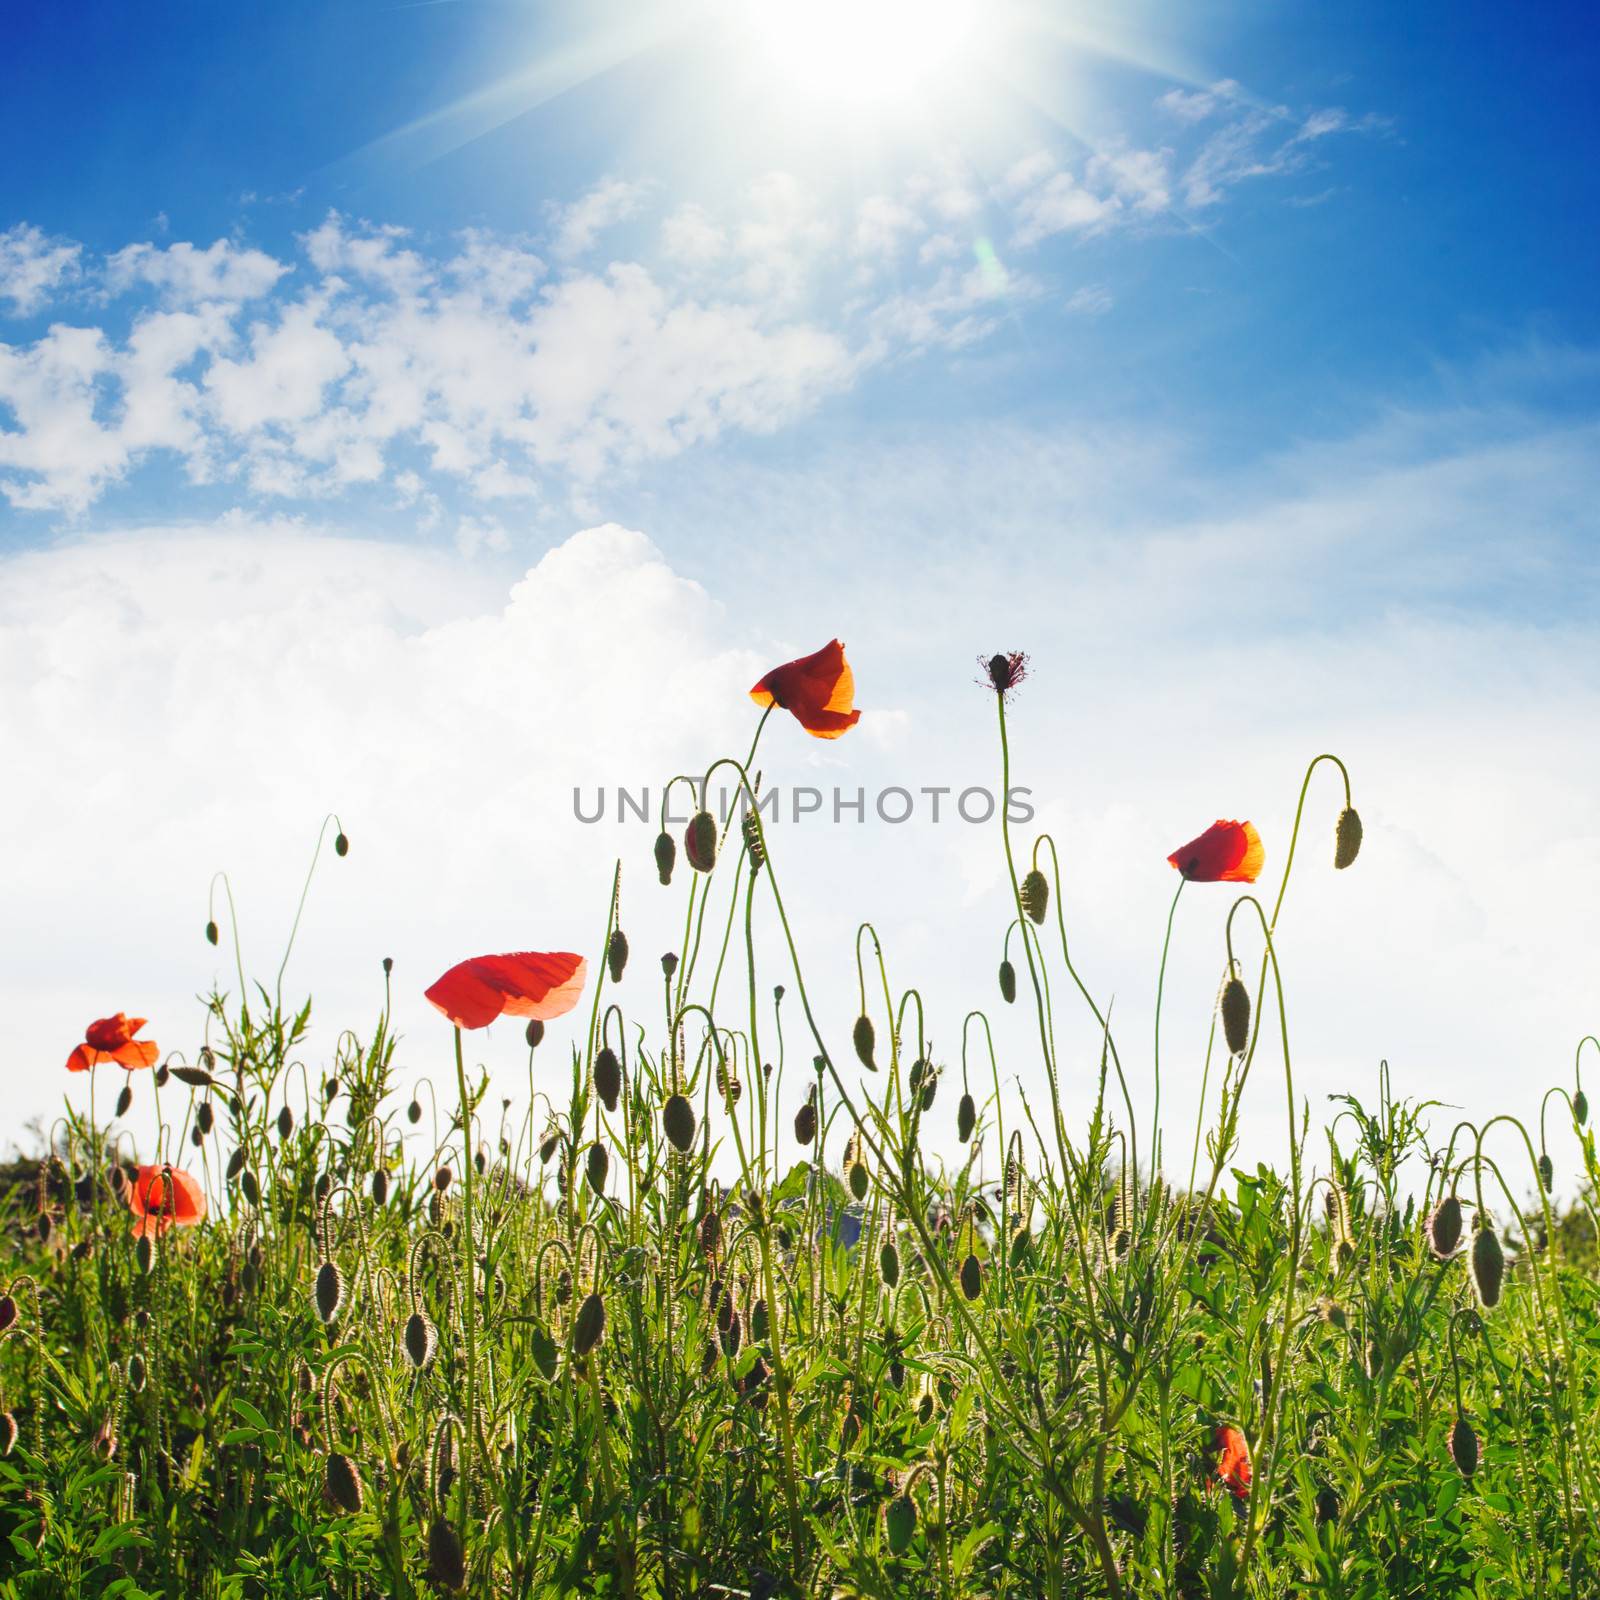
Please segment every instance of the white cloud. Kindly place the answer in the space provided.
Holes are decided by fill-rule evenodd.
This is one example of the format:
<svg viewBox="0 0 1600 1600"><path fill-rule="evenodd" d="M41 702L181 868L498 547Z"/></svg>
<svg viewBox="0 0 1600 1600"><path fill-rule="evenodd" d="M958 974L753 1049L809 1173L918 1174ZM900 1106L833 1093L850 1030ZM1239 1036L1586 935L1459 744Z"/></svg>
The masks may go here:
<svg viewBox="0 0 1600 1600"><path fill-rule="evenodd" d="M1156 102L1157 106L1182 123L1194 123L1204 120L1237 103L1241 96L1240 86L1235 80L1223 79L1202 91L1172 90L1162 95Z"/></svg>
<svg viewBox="0 0 1600 1600"><path fill-rule="evenodd" d="M182 240L166 248L147 243L130 245L112 255L106 263L105 284L111 293L122 293L139 284L155 287L167 303L184 308L212 301L237 302L259 298L269 293L290 268L263 252L220 239L204 250Z"/></svg>
<svg viewBox="0 0 1600 1600"><path fill-rule="evenodd" d="M10 300L13 315L30 316L44 305L54 289L78 276L82 247L75 242L49 238L38 227L21 222L0 234L0 299Z"/></svg>
<svg viewBox="0 0 1600 1600"><path fill-rule="evenodd" d="M587 253L605 230L635 215L642 205L646 192L645 185L610 177L594 187L572 204L557 209L553 253L560 258L570 259Z"/></svg>

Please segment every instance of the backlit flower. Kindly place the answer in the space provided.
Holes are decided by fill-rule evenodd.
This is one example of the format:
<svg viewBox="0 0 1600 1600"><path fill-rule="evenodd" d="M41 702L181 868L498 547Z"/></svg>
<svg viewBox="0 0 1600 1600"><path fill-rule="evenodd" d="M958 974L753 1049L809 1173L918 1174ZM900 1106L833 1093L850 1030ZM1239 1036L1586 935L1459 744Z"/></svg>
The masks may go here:
<svg viewBox="0 0 1600 1600"><path fill-rule="evenodd" d="M207 1201L199 1181L190 1173L167 1166L140 1166L132 1183L126 1186L124 1192L127 1203L136 1220L134 1231L137 1236L162 1235L171 1227L189 1227L197 1225L206 1215Z"/></svg>
<svg viewBox="0 0 1600 1600"><path fill-rule="evenodd" d="M72 1051L65 1065L69 1071L85 1071L96 1065L111 1062L128 1069L149 1068L155 1064L160 1052L156 1043L133 1038L145 1025L144 1018L129 1018L120 1012L91 1023L85 1033L85 1040Z"/></svg>
<svg viewBox="0 0 1600 1600"><path fill-rule="evenodd" d="M809 733L818 738L835 739L857 723L861 712L854 708L854 678L840 642L836 638L815 653L771 669L750 691L751 698L762 707L776 706L789 711Z"/></svg>
<svg viewBox="0 0 1600 1600"><path fill-rule="evenodd" d="M1167 859L1186 879L1204 882L1255 882L1264 864L1264 849L1258 832L1250 822L1218 820L1202 834L1173 852Z"/></svg>
<svg viewBox="0 0 1600 1600"><path fill-rule="evenodd" d="M1232 1492L1236 1498L1243 1500L1247 1497L1252 1476L1252 1469L1248 1445L1241 1430L1230 1425L1223 1424L1216 1428L1214 1442L1217 1457L1214 1481Z"/></svg>
<svg viewBox="0 0 1600 1600"><path fill-rule="evenodd" d="M457 1027L471 1029L484 1028L503 1014L549 1021L573 1009L582 993L586 974L585 958L569 952L523 952L471 958L452 967L424 993L427 999Z"/></svg>

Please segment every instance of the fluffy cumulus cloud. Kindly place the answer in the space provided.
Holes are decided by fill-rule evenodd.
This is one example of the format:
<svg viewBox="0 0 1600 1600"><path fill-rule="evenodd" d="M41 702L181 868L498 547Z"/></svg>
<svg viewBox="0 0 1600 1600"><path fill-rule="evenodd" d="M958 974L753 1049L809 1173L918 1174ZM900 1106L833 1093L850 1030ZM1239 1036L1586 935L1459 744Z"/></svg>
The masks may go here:
<svg viewBox="0 0 1600 1600"><path fill-rule="evenodd" d="M733 433L766 433L805 415L885 361L974 345L995 331L1007 306L1054 296L1070 310L1109 311L1115 299L1104 285L1088 291L1038 253L1045 241L1175 226L1178 207L1212 207L1245 178L1307 170L1332 135L1369 125L1334 108L1292 116L1246 105L1225 85L1161 102L1173 137L1149 149L1118 140L1071 160L1038 150L989 183L945 169L913 174L885 191L845 200L773 171L719 207L661 196L652 185L613 176L550 212L541 239L475 230L441 241L331 213L277 255L236 239L131 243L102 258L23 223L0 235L0 309L48 324L0 343L0 495L14 510L79 517L149 460L173 463L192 484L237 483L262 502L322 503L361 488L414 504L413 482L472 517L478 503L553 494L581 506L601 479Z"/></svg>

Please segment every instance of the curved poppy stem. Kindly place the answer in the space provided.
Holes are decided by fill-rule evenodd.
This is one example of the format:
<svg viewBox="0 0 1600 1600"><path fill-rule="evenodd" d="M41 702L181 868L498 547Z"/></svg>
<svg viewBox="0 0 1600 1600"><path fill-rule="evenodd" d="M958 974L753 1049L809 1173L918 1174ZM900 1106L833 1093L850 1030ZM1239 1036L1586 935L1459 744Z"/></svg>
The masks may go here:
<svg viewBox="0 0 1600 1600"><path fill-rule="evenodd" d="M1151 1157L1152 1168L1151 1179L1153 1185L1155 1172L1160 1164L1161 1038L1161 1024L1165 977L1177 905L1187 881L1180 872L1178 886L1173 897L1169 910L1159 969L1154 1021L1154 1108L1152 1120Z"/></svg>
<svg viewBox="0 0 1600 1600"><path fill-rule="evenodd" d="M248 1016L248 989L243 969L242 956L235 906L228 874L223 870L213 875L208 891L208 922L214 922L214 893L218 878L222 881L228 906L230 927L238 977L240 985L240 1003L246 1017Z"/></svg>
<svg viewBox="0 0 1600 1600"><path fill-rule="evenodd" d="M294 945L328 825L332 822L338 834L342 835L342 824L336 813L329 813L322 824L303 888L298 903L283 957L276 977L274 1000L275 1010L281 1011L281 990L283 976ZM229 897L231 914L232 899L230 890Z"/></svg>
<svg viewBox="0 0 1600 1600"><path fill-rule="evenodd" d="M461 1027L453 1028L458 1093L460 1098L463 1146L463 1227L462 1256L465 1342L466 1346L466 1421L463 1431L463 1469L461 1474L459 1508L460 1534L465 1549L470 1530L470 1490L477 1423L476 1395L476 1340L477 1296L475 1283L474 1206L475 1164L471 1147L472 1106L465 1073Z"/></svg>

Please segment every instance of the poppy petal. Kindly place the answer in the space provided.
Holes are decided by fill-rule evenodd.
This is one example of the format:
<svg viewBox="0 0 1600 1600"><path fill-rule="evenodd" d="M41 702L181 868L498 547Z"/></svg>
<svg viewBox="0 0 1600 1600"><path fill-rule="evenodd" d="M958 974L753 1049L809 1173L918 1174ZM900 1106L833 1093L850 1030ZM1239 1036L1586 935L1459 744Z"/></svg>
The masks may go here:
<svg viewBox="0 0 1600 1600"><path fill-rule="evenodd" d="M582 993L586 972L586 960L569 952L524 952L471 958L451 968L425 992L425 998L458 1027L466 1029L482 1028L506 1013L549 1021L571 1010Z"/></svg>
<svg viewBox="0 0 1600 1600"><path fill-rule="evenodd" d="M854 707L854 675L846 660L842 643L836 638L812 655L791 661L769 671L749 692L754 702L765 707L776 706L790 711L807 731L816 737L835 739L857 723L861 714Z"/></svg>
<svg viewBox="0 0 1600 1600"><path fill-rule="evenodd" d="M86 1029L85 1040L90 1046L99 1051L111 1053L127 1043L145 1024L145 1018L129 1018L119 1011L112 1016L95 1021Z"/></svg>
<svg viewBox="0 0 1600 1600"><path fill-rule="evenodd" d="M1255 882L1264 864L1264 848L1254 824L1219 819L1210 828L1169 855L1168 862L1190 881L1211 882L1224 881Z"/></svg>
<svg viewBox="0 0 1600 1600"><path fill-rule="evenodd" d="M158 1046L153 1041L131 1040L109 1054L109 1059L129 1070L153 1067L160 1054Z"/></svg>
<svg viewBox="0 0 1600 1600"><path fill-rule="evenodd" d="M86 1044L78 1044L70 1054L66 1063L66 1069L70 1072L79 1072L86 1071L103 1059L102 1053L92 1049Z"/></svg>

